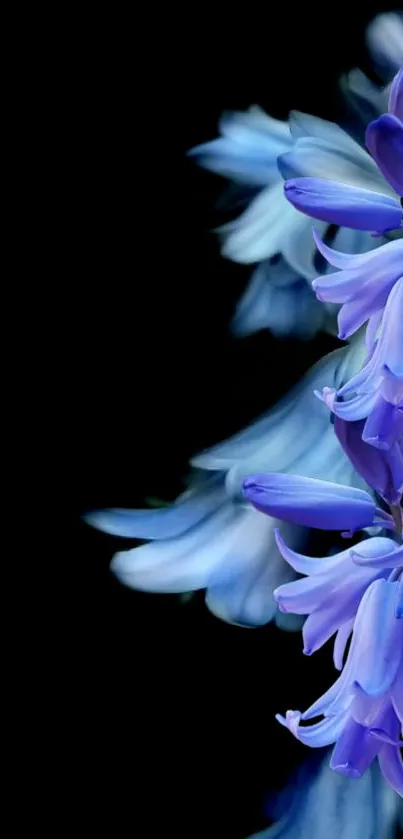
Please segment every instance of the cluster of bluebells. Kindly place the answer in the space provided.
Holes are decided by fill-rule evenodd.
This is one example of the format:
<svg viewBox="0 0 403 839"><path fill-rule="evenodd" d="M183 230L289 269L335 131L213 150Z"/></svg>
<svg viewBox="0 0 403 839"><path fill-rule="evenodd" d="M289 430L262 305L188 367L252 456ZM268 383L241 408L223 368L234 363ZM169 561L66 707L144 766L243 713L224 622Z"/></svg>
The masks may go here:
<svg viewBox="0 0 403 839"><path fill-rule="evenodd" d="M379 532L329 558L311 558L294 551L277 531L277 545L286 562L304 578L279 586L273 594L282 611L308 616L303 626L304 652L309 656L334 636L334 666L342 673L330 689L305 712L289 711L277 719L307 746L320 747L335 743L329 766L338 772L352 778L360 778L377 756L384 777L403 798L403 581L403 239L393 240L366 254L348 255L332 250L316 235L315 239L322 255L340 271L317 278L313 285L319 300L342 304L338 315L339 337L345 339L365 325L366 358L360 370L338 390L328 386L317 394L335 416L335 434L356 468L375 492L375 497L364 490L298 475L274 473L249 475L243 482L244 495L259 511L294 524L342 532L345 539L375 526ZM285 195L300 211L325 221L363 230L386 233L402 228L403 164L403 67L391 84L388 111L366 127L367 147L396 196L390 196L342 183L307 177L285 182ZM305 727L302 723L318 717L323 719Z"/></svg>
<svg viewBox="0 0 403 839"><path fill-rule="evenodd" d="M122 583L138 590L179 593L205 589L207 607L220 619L243 626L262 626L272 620L282 629L303 631L304 653L309 656L334 637L335 684L304 713L290 711L277 719L305 744L317 748L334 745L332 755L318 766L312 761L305 778L304 801L299 794L289 811L277 814L281 823L261 836L308 837L314 832L326 835L337 815L340 839L349 839L368 828L368 835L389 837L397 818L397 796L379 780L381 772L393 790L403 797L402 735L403 719L403 329L403 24L402 12L379 16L368 29L367 42L378 74L386 84L380 88L355 69L339 83L348 108L342 125L293 111L286 122L272 119L259 108L223 115L220 137L189 152L197 162L234 183L243 214L220 229L223 256L253 268L249 284L236 309L232 325L234 335L245 335L266 327L276 334L309 338L322 328L347 343L318 362L281 402L238 434L193 458L185 492L172 504L153 509L110 509L87 513L86 521L105 533L143 542L115 554L111 568ZM330 557L314 558L302 554L310 528L331 531L335 549ZM319 811L315 802L318 797L328 803Z"/></svg>

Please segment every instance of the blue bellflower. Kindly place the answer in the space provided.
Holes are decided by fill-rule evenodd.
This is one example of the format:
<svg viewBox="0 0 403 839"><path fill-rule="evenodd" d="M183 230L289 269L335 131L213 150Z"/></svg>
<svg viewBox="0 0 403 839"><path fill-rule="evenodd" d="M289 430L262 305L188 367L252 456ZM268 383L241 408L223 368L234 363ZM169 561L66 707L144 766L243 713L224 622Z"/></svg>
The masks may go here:
<svg viewBox="0 0 403 839"><path fill-rule="evenodd" d="M321 311L314 301L310 284L316 273L314 244L311 239L309 220L296 211L284 198L282 175L285 169L293 174L327 172L335 177L350 178L369 189L375 183L381 189L383 179L369 155L339 126L315 117L293 111L288 123L273 120L257 107L246 112L225 115L220 124L222 137L191 150L191 154L206 168L230 178L246 191L249 205L240 217L220 229L223 256L244 264L262 263L253 272L249 286L236 311L233 326L235 334L244 335L261 328L268 328L279 334L291 333L303 337L311 337L320 327L333 331L334 308L330 304ZM343 229L336 231L334 245L347 252L361 252L369 248L371 241L368 233ZM329 230L329 224L320 225L320 233L325 238Z"/></svg>
<svg viewBox="0 0 403 839"><path fill-rule="evenodd" d="M377 756L384 777L394 790L403 798L403 765L401 756L403 716L403 621L395 615L398 582L378 578L368 587L360 603L354 625L351 644L342 674L332 687L303 714L297 711L288 711L285 718L278 714L277 719L305 744L315 748L335 743L329 767L350 778L360 778ZM324 720L306 727L301 725L301 721L309 720L322 715Z"/></svg>
<svg viewBox="0 0 403 839"><path fill-rule="evenodd" d="M384 310L389 294L394 286L403 275L403 240L398 240L385 244L381 247L362 254L349 254L341 253L327 246L314 230L314 240L320 252L328 262L339 270L334 273L329 273L315 279L312 284L314 290L319 301L330 302L341 305L338 315L338 337L342 340L346 340L363 325L367 323L367 348L370 352L374 347L376 334L381 322Z"/></svg>
<svg viewBox="0 0 403 839"><path fill-rule="evenodd" d="M293 569L306 577L279 587L273 594L283 611L308 616L303 628L304 652L310 656L335 634L334 664L342 673L334 685L307 712L288 711L285 717L277 716L278 720L306 745L320 747L335 743L330 765L332 769L353 779L361 776L377 756L383 774L394 790L403 797L403 766L401 757L403 714L403 545L389 538L373 537L327 559L307 557L292 550L277 531L276 536L280 552ZM403 511L399 506L392 516L380 509L365 491L292 475L251 475L244 482L244 494L258 510L291 522L326 529L345 528L352 532L378 524L402 537ZM300 722L324 716L322 721L305 728ZM343 661L348 641L352 633L352 640L344 668Z"/></svg>
<svg viewBox="0 0 403 839"><path fill-rule="evenodd" d="M389 449L381 449L368 444L363 439L365 420L347 422L336 415L334 423L334 429L338 439L347 455L357 471L372 489L382 497L387 504L394 506L401 502L403 490L403 438L394 442Z"/></svg>
<svg viewBox="0 0 403 839"><path fill-rule="evenodd" d="M207 605L214 614L229 622L250 626L262 625L273 619L286 628L296 627L296 619L278 612L272 591L293 576L291 568L283 561L276 544L274 532L279 523L274 517L265 517L245 503L241 491L242 479L256 468L292 471L298 467L305 475L322 476L325 468L327 475L335 480L363 484L337 441L325 406L315 398L312 390L330 379L337 387L359 368L363 352L359 341L319 361L301 383L284 399L264 416L230 439L195 457L192 462L194 470L189 490L170 506L151 510L107 510L88 513L85 518L89 524L112 535L152 541L117 553L113 560L112 569L121 582L136 589L157 592L183 592L205 588ZM288 526L286 535L295 548L300 548L306 538L306 530ZM306 435L300 435L301 426L306 428Z"/></svg>
<svg viewBox="0 0 403 839"><path fill-rule="evenodd" d="M249 284L236 309L232 325L234 335L241 336L265 328L277 335L293 334L301 338L311 338L320 328L333 333L335 310L331 302L319 308L312 294L310 282L316 274L314 249L309 233L309 221L289 204L283 196L282 178L323 177L346 182L363 189L384 193L387 209L392 198L393 224L397 218L394 193L370 156L362 147L364 143L362 115L366 124L387 110L388 92L381 90L357 70L350 73L344 85L348 98L352 103L353 120L360 125L358 132L345 122L344 127L358 137L358 143L342 128L319 118L296 112L291 113L288 123L271 118L256 106L246 111L223 114L219 126L221 136L189 151L202 166L230 180L233 209L248 205L240 217L220 228L223 255L241 264L255 264ZM378 17L368 29L368 45L387 82L391 79L403 60L400 33L402 29L402 16L396 13ZM370 242L367 232L343 228L335 232L325 219L319 229L321 237L334 236L334 245L347 253L359 253L368 249Z"/></svg>
<svg viewBox="0 0 403 839"><path fill-rule="evenodd" d="M395 568L399 568L402 561L402 549L392 539L383 537L373 537L360 542L356 549L348 548L328 558L313 558L297 553L286 544L279 531L276 531L277 545L284 559L297 573L307 575L303 578L282 585L274 591L275 598L282 612L308 616L303 628L304 654L309 656L319 649L336 633L334 644L334 664L337 669L341 670L345 649L353 627L359 605L364 594L371 583L378 578L388 579ZM395 603L396 615L400 614L399 592L397 587Z"/></svg>
<svg viewBox="0 0 403 839"><path fill-rule="evenodd" d="M403 215L400 199L403 195L403 125L399 117L401 113L402 75L401 69L392 84L389 102L390 113L382 115L368 125L365 136L366 144L380 175L385 179L383 184L373 171L373 182L364 187L352 177L345 176L341 179L333 179L330 170L324 172L325 178L318 176L292 178L285 172L287 179L284 187L285 195L292 205L303 213L322 221L360 230L384 233L401 228L403 224Z"/></svg>
<svg viewBox="0 0 403 839"><path fill-rule="evenodd" d="M322 398L333 412L342 419L349 421L366 420L363 430L363 440L382 449L390 449L396 442L402 439L403 431L403 276L397 280L390 292L381 318L379 336L375 342L370 341L372 348L362 369L337 391L333 388L326 387L322 393Z"/></svg>

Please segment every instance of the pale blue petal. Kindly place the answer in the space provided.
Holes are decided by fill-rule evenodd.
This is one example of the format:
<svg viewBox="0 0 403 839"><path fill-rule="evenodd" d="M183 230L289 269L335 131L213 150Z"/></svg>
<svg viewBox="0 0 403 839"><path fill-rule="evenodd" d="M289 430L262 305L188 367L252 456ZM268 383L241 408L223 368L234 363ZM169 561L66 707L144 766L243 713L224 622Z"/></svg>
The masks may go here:
<svg viewBox="0 0 403 839"><path fill-rule="evenodd" d="M337 443L326 409L312 393L315 389L332 381L337 389L359 368L365 353L363 341L357 340L347 348L337 350L319 361L293 389L290 393L261 418L231 438L194 457L192 463L195 467L211 470L225 470L236 469L240 463L245 463L247 470L244 476L256 471L286 471L305 456L315 461L315 454L312 450L312 442L319 439L325 443L325 448L334 458L329 460L331 474L340 474L346 461L340 447ZM308 415L310 420L306 445L304 436L300 432L301 426ZM249 469L251 462L259 464L257 469ZM319 459L314 471L319 469Z"/></svg>
<svg viewBox="0 0 403 839"><path fill-rule="evenodd" d="M384 781L378 767L375 763L370 767L363 777L353 782L329 769L329 756L325 751L325 756L320 763L311 760L292 778L286 791L280 793L279 812L283 818L278 823L248 838L251 839L325 839L394 839L400 805L397 797Z"/></svg>
<svg viewBox="0 0 403 839"><path fill-rule="evenodd" d="M305 280L297 276L284 260L274 266L267 260L258 265L254 271L245 292L237 306L232 325L232 331L237 336L244 336L267 328L277 337L291 335L305 339L313 337L317 331L325 325L327 314L326 308L319 302Z"/></svg>
<svg viewBox="0 0 403 839"><path fill-rule="evenodd" d="M262 190L238 219L220 228L219 232L223 240L222 251L224 256L236 262L247 264L258 262L271 257L280 252L288 238L292 234L294 226L299 224L299 214L285 198L283 192L283 183L281 179L279 182Z"/></svg>
<svg viewBox="0 0 403 839"><path fill-rule="evenodd" d="M277 610L277 604L273 597L273 590L279 585L288 581L293 574L284 562L276 546L273 535L275 526L279 523L269 518L269 526L264 526L257 518L251 517L242 532L242 538L234 552L237 550L245 556L244 561L236 563L233 554L229 555L226 563L220 565L210 578L209 585L206 596L206 603L211 612L222 620L244 626L261 626L272 620ZM293 537L289 534L295 543L299 543L305 538L296 527L293 531Z"/></svg>
<svg viewBox="0 0 403 839"><path fill-rule="evenodd" d="M403 17L402 12L395 11L377 15L367 28L366 38L368 47L377 66L380 70L385 72L390 79L403 63Z"/></svg>
<svg viewBox="0 0 403 839"><path fill-rule="evenodd" d="M388 185L370 156L358 145L348 153L320 139L307 137L299 140L292 150L280 156L278 163L279 170L285 179L304 177L316 178L342 182L355 187L372 190L394 196L394 192Z"/></svg>
<svg viewBox="0 0 403 839"><path fill-rule="evenodd" d="M287 261L297 274L309 281L313 279L319 273L314 261L317 257L317 252L312 234L312 219L301 214L298 225L296 225L292 235L289 236L283 248L283 255ZM329 226L326 222L317 222L316 224L321 236L325 236Z"/></svg>
<svg viewBox="0 0 403 839"><path fill-rule="evenodd" d="M201 166L241 184L263 187L278 180L277 156L291 146L292 141L287 123L276 120L270 117L256 106L245 112L234 112L226 113L222 116L219 126L222 136L212 141L198 146L190 151L189 155L197 158Z"/></svg>
<svg viewBox="0 0 403 839"><path fill-rule="evenodd" d="M336 123L294 110L290 112L289 123L290 131L294 140L297 141L303 138L314 138L334 147L344 154L350 157L355 156L360 160L365 153L352 137L338 125Z"/></svg>
<svg viewBox="0 0 403 839"><path fill-rule="evenodd" d="M274 529L279 523L268 517L264 517L249 507L244 507L228 499L215 512L178 537L148 543L134 549L116 554L112 562L112 570L121 582L135 589L153 592L176 593L207 588L206 600L208 608L218 617L226 621L245 626L257 626L270 622L278 608L273 598L273 589L293 576L292 572L280 556L274 538ZM286 528L287 536L295 545L301 545L305 537L305 532L298 528Z"/></svg>
<svg viewBox="0 0 403 839"><path fill-rule="evenodd" d="M219 476L206 481L202 487L197 486L182 495L171 505L155 509L109 509L90 512L84 516L85 521L92 526L102 531L112 535L128 538L145 539L168 539L179 535L192 527L224 502L223 479Z"/></svg>
<svg viewBox="0 0 403 839"><path fill-rule="evenodd" d="M148 591L173 593L193 590L206 587L210 576L220 563L224 561L229 551L235 546L242 528L245 511L227 502L217 512L176 538L149 542L131 550L115 554L111 566L113 571L121 582L133 588Z"/></svg>

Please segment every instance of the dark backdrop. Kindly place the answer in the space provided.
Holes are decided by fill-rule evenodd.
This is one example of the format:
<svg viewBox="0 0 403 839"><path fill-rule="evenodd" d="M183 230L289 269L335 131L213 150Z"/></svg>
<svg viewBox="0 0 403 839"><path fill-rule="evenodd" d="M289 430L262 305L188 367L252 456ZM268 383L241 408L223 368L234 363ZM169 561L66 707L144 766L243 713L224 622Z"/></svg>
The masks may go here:
<svg viewBox="0 0 403 839"><path fill-rule="evenodd" d="M207 613L201 592L185 606L174 596L138 594L119 585L107 569L119 542L85 528L79 514L97 506L141 506L149 495L172 499L179 493L190 455L238 430L262 412L335 342L323 335L313 343L275 342L267 332L240 341L231 338L227 326L249 271L221 259L212 229L217 223L216 203L225 182L199 169L185 157L187 148L216 136L221 110L259 104L273 115L284 119L291 107L336 119L340 107L334 92L339 73L360 62L366 68L363 38L364 25L381 6L367 3L364 13L347 3L296 7L282 3L222 8L201 6L162 12L150 8L136 24L127 20L93 21L78 33L66 76L64 141L67 152L60 164L65 217L60 236L61 322L65 323L62 420L56 446L68 497L72 541L66 574L71 585L68 636L71 658L66 729L74 735L74 758L68 786L68 810L80 805L77 828L88 833L103 825L108 836L205 836L241 839L265 825L265 792L285 781L289 769L305 751L274 722L274 712L305 706L330 683L332 672L329 649L309 659L302 657L300 636L283 634L270 626L253 632L225 625Z"/></svg>

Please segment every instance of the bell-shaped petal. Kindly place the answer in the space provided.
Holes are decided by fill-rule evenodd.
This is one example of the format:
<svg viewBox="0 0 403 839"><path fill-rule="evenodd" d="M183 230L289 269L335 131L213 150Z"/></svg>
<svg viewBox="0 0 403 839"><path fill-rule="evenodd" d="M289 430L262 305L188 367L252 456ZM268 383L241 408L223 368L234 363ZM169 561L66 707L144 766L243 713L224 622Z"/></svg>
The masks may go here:
<svg viewBox="0 0 403 839"><path fill-rule="evenodd" d="M256 106L247 111L224 114L220 124L220 137L189 152L202 166L228 178L237 185L233 206L238 217L219 228L223 255L242 264L265 263L253 275L236 313L233 326L235 335L245 335L263 328L268 328L278 335L292 334L304 338L314 335L319 328L334 333L334 306L317 307L301 278L313 279L318 270L311 238L311 224L309 218L296 211L284 197L280 170L295 160L294 172L304 172L311 176L324 172L328 178L345 179L351 185L384 193L393 199L393 193L369 155L339 126L312 116L295 112L290 115L289 124L272 119ZM352 240L349 230L337 230L335 239L345 239L345 249L356 253L367 249L371 243L365 230L352 231L357 235ZM273 271L272 260L280 258L296 273L291 282L279 278L279 271ZM320 232L324 238L329 231L329 222L325 221ZM296 155L292 159L287 157L288 152Z"/></svg>
<svg viewBox="0 0 403 839"><path fill-rule="evenodd" d="M251 475L243 481L244 496L260 511L291 523L327 530L342 530L355 531L376 524L376 507L371 497L363 490L305 477L275 473Z"/></svg>
<svg viewBox="0 0 403 839"><path fill-rule="evenodd" d="M391 290L403 273L403 240L394 241L368 253L351 255L338 252L324 244L314 230L314 238L320 252L330 263L341 270L337 273L324 275L316 279L312 284L319 300L323 301L343 304L338 315L339 337L345 340L378 312L381 316Z"/></svg>
<svg viewBox="0 0 403 839"><path fill-rule="evenodd" d="M401 327L403 320L403 277L400 277L390 291L380 323L379 336L364 365L351 379L336 392L334 388L325 388L320 396L332 411L342 419L349 421L366 420L363 432L363 440L378 448L390 449L396 441L400 441L403 435L403 331Z"/></svg>
<svg viewBox="0 0 403 839"><path fill-rule="evenodd" d="M360 565L391 569L396 568L403 565L403 546L398 545L390 539L384 539L384 545L379 552L368 553L363 551L363 547L368 543L366 542L361 543L350 551L351 557L354 562ZM373 541L373 539L367 541Z"/></svg>
<svg viewBox="0 0 403 839"><path fill-rule="evenodd" d="M381 171L398 195L403 196L403 123L393 114L384 114L376 120L369 124L366 133L366 144Z"/></svg>
<svg viewBox="0 0 403 839"><path fill-rule="evenodd" d="M289 267L281 256L275 264L270 260L265 260L259 264L253 272L246 290L238 304L232 323L232 331L237 336L244 336L267 328L276 337L291 335L304 339L312 338L318 330L325 327L329 313L327 308L319 303L306 280Z"/></svg>
<svg viewBox="0 0 403 839"><path fill-rule="evenodd" d="M188 490L172 505L150 510L108 510L89 513L85 518L93 526L106 532L128 538L152 539L150 543L116 555L112 567L119 579L129 586L148 591L179 592L205 588L208 608L225 620L244 625L261 625L275 618L283 628L298 628L300 618L279 613L273 595L273 589L293 578L291 567L284 562L277 548L274 535L275 521L246 506L241 494L242 470L251 461L286 469L297 463L305 470L321 476L324 469L329 476L345 482L362 482L337 442L326 409L312 394L312 385L331 379L338 387L359 367L364 351L359 341L349 347L337 351L316 365L280 406L275 406L262 418L234 437L195 459ZM294 433L308 417L314 438L320 439L322 448L302 439L302 435ZM306 532L293 526L286 537L297 547L302 545Z"/></svg>
<svg viewBox="0 0 403 839"><path fill-rule="evenodd" d="M197 482L173 503L164 507L153 509L112 509L98 510L85 514L84 518L87 523L96 528L112 535L128 538L145 539L169 539L180 535L190 529L215 511L223 502L222 478L215 475L201 483Z"/></svg>
<svg viewBox="0 0 403 839"><path fill-rule="evenodd" d="M293 229L299 224L299 219L293 207L285 202L283 198L283 181L276 181L273 185L269 185L258 194L243 213L236 219L221 227L218 231L222 241L222 254L233 261L243 264L250 264L269 258L282 251Z"/></svg>
<svg viewBox="0 0 403 839"><path fill-rule="evenodd" d="M334 181L307 177L287 180L284 186L285 196L296 209L314 218L330 223L367 231L386 232L400 227L402 219L402 210L397 198L367 189L355 187Z"/></svg>
<svg viewBox="0 0 403 839"><path fill-rule="evenodd" d="M221 137L193 148L188 155L195 157L203 167L239 183L250 186L263 187L278 180L277 157L293 145L287 123L271 118L256 105L245 112L228 112L222 116L219 125Z"/></svg>
<svg viewBox="0 0 403 839"><path fill-rule="evenodd" d="M368 587L377 577L388 577L395 562L386 567L385 557L394 556L395 544L392 540L384 537L374 537L361 542L357 548L363 559L358 564L360 569L354 568L353 558L354 549L348 548L327 558L312 558L295 552L285 542L280 534L276 532L276 539L279 550L286 562L298 573L308 576L304 579L299 579L281 586L274 591L274 596L282 611L305 615L309 615L303 627L304 651L305 655L311 655L336 633L340 633L335 641L335 657L339 663L342 659L346 644L351 631L351 620L355 618L360 602ZM368 573L362 573L365 566ZM342 668L336 663L337 670Z"/></svg>
<svg viewBox="0 0 403 839"><path fill-rule="evenodd" d="M368 696L375 697L384 696L392 687L399 671L403 665L403 624L395 617L395 611L398 583L380 579L374 581L367 589L361 601L354 626L353 637L346 668L350 670L350 677L359 688Z"/></svg>
<svg viewBox="0 0 403 839"><path fill-rule="evenodd" d="M273 532L277 522L260 516L254 511L227 500L215 513L176 538L151 542L134 549L116 554L112 562L112 569L121 582L135 589L158 592L181 592L205 588L207 605L219 617L229 622L252 626L265 624L274 617L276 606L272 593L278 582L289 576L275 545Z"/></svg>
<svg viewBox="0 0 403 839"><path fill-rule="evenodd" d="M400 753L402 742L400 738L401 723L396 711L399 706L399 680L403 665L403 624L395 615L395 604L398 582L379 579L371 583L362 598L354 623L352 640L343 672L331 688L303 714L298 711L288 711L285 717L277 716L278 721L289 729L291 733L305 744L315 748L332 743L336 744L332 754L330 765L335 771L350 778L360 778L367 770L375 758L379 758L381 769L387 781L399 795L403 797L403 774ZM305 726L300 723L324 714L324 720Z"/></svg>
<svg viewBox="0 0 403 839"><path fill-rule="evenodd" d="M343 136L337 136L337 145L323 139L314 137L303 137L297 141L291 150L281 155L278 160L278 166L284 180L305 177L323 179L347 183L351 186L383 192L384 188L383 179L375 163L356 142L335 125L340 135L344 135L348 141L343 144Z"/></svg>
<svg viewBox="0 0 403 839"><path fill-rule="evenodd" d="M400 503L403 491L403 442L395 441L388 450L384 450L370 445L363 440L364 420L353 422L347 422L336 415L334 425L335 433L347 455L358 472L375 491L382 496L387 503L394 505Z"/></svg>
<svg viewBox="0 0 403 839"><path fill-rule="evenodd" d="M360 337L345 348L333 352L317 363L293 389L290 393L261 418L229 439L198 455L191 461L194 467L209 470L223 470L227 472L226 484L228 492L234 496L238 495L245 477L256 472L294 472L311 477L324 478L324 465L327 477L333 482L364 486L363 482L344 453L336 438L325 406L318 401L314 394L315 389L330 380L337 389L359 369L365 356L365 348ZM303 426L305 434L300 434Z"/></svg>

